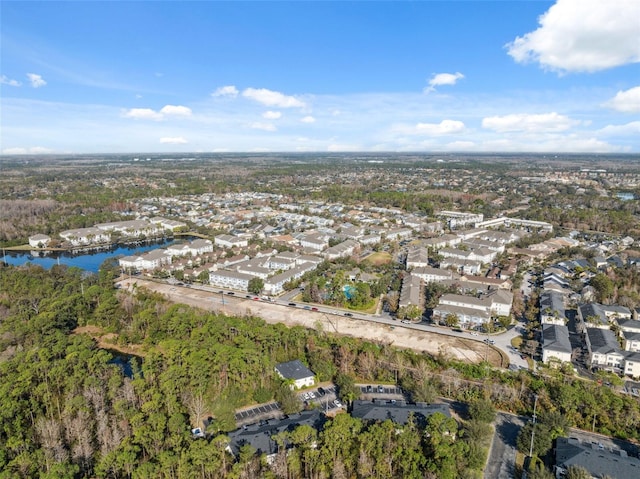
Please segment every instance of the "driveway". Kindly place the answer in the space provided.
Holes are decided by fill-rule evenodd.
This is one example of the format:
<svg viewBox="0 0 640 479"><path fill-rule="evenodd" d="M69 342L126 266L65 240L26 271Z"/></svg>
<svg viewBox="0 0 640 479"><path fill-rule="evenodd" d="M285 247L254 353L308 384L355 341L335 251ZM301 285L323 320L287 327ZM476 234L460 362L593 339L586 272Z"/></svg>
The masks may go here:
<svg viewBox="0 0 640 479"><path fill-rule="evenodd" d="M515 365L523 369L527 369L530 368L526 359L522 359L519 351L512 349L511 342L513 338L521 336L519 332L524 325L518 321L515 326L500 334L491 335L490 338L495 341L494 346L502 350L507 354L510 363Z"/></svg>
<svg viewBox="0 0 640 479"><path fill-rule="evenodd" d="M524 420L517 416L498 412L494 423L495 431L489 454L484 476L485 479L514 479L515 475L516 441L520 429L524 424Z"/></svg>

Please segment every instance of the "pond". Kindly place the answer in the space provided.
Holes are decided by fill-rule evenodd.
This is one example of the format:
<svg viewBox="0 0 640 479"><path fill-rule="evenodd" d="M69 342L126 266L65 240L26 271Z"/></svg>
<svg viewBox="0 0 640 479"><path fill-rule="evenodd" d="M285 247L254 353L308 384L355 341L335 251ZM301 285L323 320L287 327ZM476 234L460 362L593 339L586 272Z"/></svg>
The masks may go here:
<svg viewBox="0 0 640 479"><path fill-rule="evenodd" d="M97 273L101 264L107 259L123 256L137 255L155 249L171 245L175 241L172 239L164 239L160 240L148 241L125 245L115 245L109 248L80 253L76 254L69 252L26 251L22 252L10 251L3 251L2 255L0 259L11 265L20 266L30 263L41 266L46 269L50 269L53 265L58 264L77 267L90 272Z"/></svg>
<svg viewBox="0 0 640 479"><path fill-rule="evenodd" d="M121 370L124 376L133 379L134 373L141 374L142 357L123 353L119 351L111 349L107 349L105 350L112 354L113 358L109 363L117 365Z"/></svg>

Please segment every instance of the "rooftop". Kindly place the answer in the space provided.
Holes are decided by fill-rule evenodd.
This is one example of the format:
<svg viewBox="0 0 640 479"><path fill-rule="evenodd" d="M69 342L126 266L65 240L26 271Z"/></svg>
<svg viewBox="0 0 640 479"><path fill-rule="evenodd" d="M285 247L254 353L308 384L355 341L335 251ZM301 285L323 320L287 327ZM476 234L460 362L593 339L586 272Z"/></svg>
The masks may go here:
<svg viewBox="0 0 640 479"><path fill-rule="evenodd" d="M315 376L315 374L309 369L298 359L278 364L275 368L278 373L286 379L290 379L297 380Z"/></svg>

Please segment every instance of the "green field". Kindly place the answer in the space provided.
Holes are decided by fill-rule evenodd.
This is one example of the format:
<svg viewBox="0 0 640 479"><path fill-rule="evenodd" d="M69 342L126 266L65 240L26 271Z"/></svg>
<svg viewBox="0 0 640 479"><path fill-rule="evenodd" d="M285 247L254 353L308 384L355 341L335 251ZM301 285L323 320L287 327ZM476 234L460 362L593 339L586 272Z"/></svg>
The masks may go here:
<svg viewBox="0 0 640 479"><path fill-rule="evenodd" d="M376 266L382 265L391 262L392 258L390 254L386 252L376 252L366 257L364 261L366 261Z"/></svg>

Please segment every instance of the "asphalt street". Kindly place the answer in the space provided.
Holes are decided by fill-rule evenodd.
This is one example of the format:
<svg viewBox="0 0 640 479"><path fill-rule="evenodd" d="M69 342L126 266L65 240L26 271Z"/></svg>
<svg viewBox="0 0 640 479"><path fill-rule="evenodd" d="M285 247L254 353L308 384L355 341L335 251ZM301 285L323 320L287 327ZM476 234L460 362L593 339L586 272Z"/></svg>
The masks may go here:
<svg viewBox="0 0 640 479"><path fill-rule="evenodd" d="M484 475L484 479L514 479L515 475L516 439L521 428L524 424L524 420L517 416L498 412L496 415L495 425L495 431Z"/></svg>

